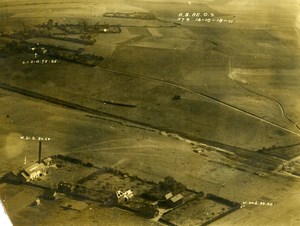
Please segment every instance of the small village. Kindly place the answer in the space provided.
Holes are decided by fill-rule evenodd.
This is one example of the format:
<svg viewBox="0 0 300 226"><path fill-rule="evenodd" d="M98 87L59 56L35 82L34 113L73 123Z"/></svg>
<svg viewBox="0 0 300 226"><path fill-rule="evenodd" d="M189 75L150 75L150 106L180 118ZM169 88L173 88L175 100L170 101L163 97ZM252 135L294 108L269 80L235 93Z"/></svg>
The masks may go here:
<svg viewBox="0 0 300 226"><path fill-rule="evenodd" d="M101 55L90 52L86 52L86 48L95 44L98 35L103 34L117 34L121 33L121 29L119 25L99 24L101 23L90 24L87 20L82 19L77 23L61 23L55 22L50 18L47 22L30 26L25 26L20 30L12 32L0 32L0 37L6 39L8 43L2 51L6 54L16 54L21 53L29 55L30 54L34 54L34 58L30 58L26 61L23 61L23 64L37 64L58 63L58 59L65 61L81 64L87 66L95 66L101 62L104 58Z"/></svg>
<svg viewBox="0 0 300 226"><path fill-rule="evenodd" d="M158 183L144 180L134 175L129 175L114 168L108 167L97 167L88 162L84 162L79 159L63 155L49 156L42 159L41 140L39 145L38 160L35 162L26 163L23 167L8 173L2 178L2 182L13 184L17 186L28 186L45 190L43 195L37 199L33 201L32 206L37 206L44 205L45 201L51 200L55 202L65 195L75 201L72 204L61 203L61 208L79 211L86 206L85 202L93 202L105 207L116 207L133 213L141 217L162 223L168 225L184 225L186 220L190 218L199 225L207 225L241 208L241 204L210 194L205 194L200 191L194 191L189 189L184 185L171 177L167 177L162 181Z"/></svg>

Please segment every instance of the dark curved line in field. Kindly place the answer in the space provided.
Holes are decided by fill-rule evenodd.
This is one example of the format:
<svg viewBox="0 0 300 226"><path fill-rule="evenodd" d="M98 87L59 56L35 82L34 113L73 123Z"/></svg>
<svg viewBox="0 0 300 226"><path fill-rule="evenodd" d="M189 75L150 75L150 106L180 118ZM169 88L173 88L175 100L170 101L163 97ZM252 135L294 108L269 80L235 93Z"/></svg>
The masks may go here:
<svg viewBox="0 0 300 226"><path fill-rule="evenodd" d="M229 76L232 80L233 81L241 88L245 90L258 96L260 96L271 101L276 103L280 109L283 116L289 121L296 127L299 132L300 130L300 129L298 125L287 115L285 110L283 106L280 102L273 98L269 97L265 95L254 91L245 87L238 81L232 76L231 72L230 71Z"/></svg>
<svg viewBox="0 0 300 226"><path fill-rule="evenodd" d="M57 105L62 106L67 108L89 113L91 114L105 116L120 120L120 121L127 122L147 127L156 130L161 131L165 131L169 133L174 133L184 138L203 143L209 146L222 148L232 152L239 151L247 151L245 152L251 151L246 149L240 148L215 141L206 139L180 131L174 129L170 129L155 125L152 125L148 123L138 121L121 116L95 109L78 104L74 103L64 100L49 96L34 92L7 84L3 83L0 83L0 89L6 90L15 93L35 99L40 100Z"/></svg>
<svg viewBox="0 0 300 226"><path fill-rule="evenodd" d="M270 148L266 148L265 150L260 150L257 152L261 152L267 154L269 153L267 152L271 149L274 151L274 150L278 150L286 148L290 148L295 147L300 145L300 143L294 143L296 144L284 145L286 146L281 146Z"/></svg>
<svg viewBox="0 0 300 226"><path fill-rule="evenodd" d="M97 69L109 72L127 76L156 82L164 84L178 88L186 91L206 98L212 101L222 105L239 112L251 117L257 119L275 127L279 128L294 135L299 136L300 136L300 134L290 130L286 128L275 123L260 117L252 113L245 110L239 108L235 106L222 101L216 98L200 92L195 91L183 86L170 82L159 79L141 75L132 74L109 69L107 68L96 66Z"/></svg>

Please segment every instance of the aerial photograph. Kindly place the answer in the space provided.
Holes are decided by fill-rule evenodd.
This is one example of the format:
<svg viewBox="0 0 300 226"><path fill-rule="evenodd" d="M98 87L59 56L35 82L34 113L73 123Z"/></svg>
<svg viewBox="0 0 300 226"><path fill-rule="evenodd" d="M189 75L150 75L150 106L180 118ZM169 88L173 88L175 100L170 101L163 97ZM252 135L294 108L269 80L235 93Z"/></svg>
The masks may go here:
<svg viewBox="0 0 300 226"><path fill-rule="evenodd" d="M264 226L300 226L300 0L0 0L0 211L0 226Z"/></svg>

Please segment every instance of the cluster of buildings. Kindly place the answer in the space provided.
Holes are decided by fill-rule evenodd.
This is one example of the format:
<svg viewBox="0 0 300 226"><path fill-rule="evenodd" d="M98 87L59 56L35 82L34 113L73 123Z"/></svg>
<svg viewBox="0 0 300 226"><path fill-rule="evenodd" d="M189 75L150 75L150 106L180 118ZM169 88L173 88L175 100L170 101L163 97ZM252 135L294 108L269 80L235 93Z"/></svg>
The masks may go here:
<svg viewBox="0 0 300 226"><path fill-rule="evenodd" d="M126 202L134 196L131 190L126 190L128 191L123 192L120 190L119 189L116 193L116 196L118 200L118 203L121 203L125 201Z"/></svg>
<svg viewBox="0 0 300 226"><path fill-rule="evenodd" d="M48 168L52 166L53 164L53 160L49 157L48 157L40 161L27 165L23 168L22 169L9 172L4 178L12 182L19 183L25 183L36 180L47 174L48 170Z"/></svg>
<svg viewBox="0 0 300 226"><path fill-rule="evenodd" d="M170 192L168 193L164 196L164 200L159 201L158 203L159 207L166 208L173 208L181 204L182 204L184 196L183 195L179 193L179 194L174 195L172 194L174 193Z"/></svg>

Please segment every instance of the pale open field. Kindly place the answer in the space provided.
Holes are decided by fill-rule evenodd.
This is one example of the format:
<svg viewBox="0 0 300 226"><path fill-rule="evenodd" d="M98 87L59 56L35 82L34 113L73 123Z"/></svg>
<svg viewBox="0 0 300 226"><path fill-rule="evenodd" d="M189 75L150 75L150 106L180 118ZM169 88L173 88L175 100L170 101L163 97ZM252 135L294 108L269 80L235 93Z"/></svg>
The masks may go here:
<svg viewBox="0 0 300 226"><path fill-rule="evenodd" d="M0 1L0 31L11 31L44 22L51 18L60 23L75 23L85 17L91 25L97 22L121 25L122 34L98 34L96 45L86 47L86 52L104 56L104 60L96 68L63 61L54 65L22 65L23 60L32 58L33 54L17 54L0 57L0 78L3 83L100 111L102 115L68 109L37 99L32 99L1 89L0 130L1 175L23 164L26 155L28 161L37 159L37 143L19 139L21 135L50 137L54 140L43 143L44 155L67 154L89 161L98 166L111 166L146 179L159 181L166 176L172 176L192 189L213 193L238 202L268 200L276 204L272 207L258 206L247 206L212 225L270 225L287 226L299 224L299 179L277 174L277 168L287 160L299 155L300 132L297 127L300 122L299 88L299 39L295 30L295 22L299 11L294 2L287 4L268 1L223 1L226 5L206 0L204 4L172 3L172 8L169 3L117 2L88 0L84 3L71 1L28 1ZM135 216L121 213L117 210L95 209L92 213L87 210L81 215L61 212L56 205L45 221L36 220L37 225L53 223L52 217L56 219L56 223L63 225L67 221L73 221L75 225L83 224L80 217L92 220L86 225L111 225L112 216L117 215L115 225L146 225L151 223ZM202 12L211 10L223 18L236 17L237 23L232 24L184 23L174 26L179 12L191 10ZM210 151L206 153L194 153L195 146L180 140L161 135L160 131L174 132L186 138L211 144L229 150L232 154ZM101 17L105 11L151 11L161 19L150 21ZM26 192L23 205L13 213L18 225L29 225L26 215L39 212L28 208L29 198ZM103 223L94 216L103 214ZM66 46L83 47L65 42ZM128 106L111 105L111 103L121 103ZM177 95L181 96L177 101L172 98ZM6 44L5 40L0 42L0 47Z"/></svg>

